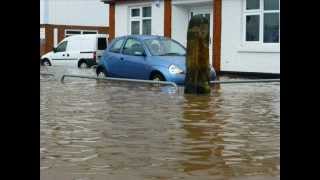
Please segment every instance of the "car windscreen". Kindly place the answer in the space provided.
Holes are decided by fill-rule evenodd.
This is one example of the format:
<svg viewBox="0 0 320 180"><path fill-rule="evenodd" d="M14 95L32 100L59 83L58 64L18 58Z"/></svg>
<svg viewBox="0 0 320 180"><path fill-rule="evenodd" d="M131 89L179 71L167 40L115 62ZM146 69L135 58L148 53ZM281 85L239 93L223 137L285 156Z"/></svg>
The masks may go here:
<svg viewBox="0 0 320 180"><path fill-rule="evenodd" d="M98 50L105 50L107 47L107 39L105 38L98 38Z"/></svg>
<svg viewBox="0 0 320 180"><path fill-rule="evenodd" d="M158 39L148 39L144 41L145 44L149 50L152 56L185 56L186 52L185 48L183 46L176 42L170 39L165 38L161 39L160 38Z"/></svg>

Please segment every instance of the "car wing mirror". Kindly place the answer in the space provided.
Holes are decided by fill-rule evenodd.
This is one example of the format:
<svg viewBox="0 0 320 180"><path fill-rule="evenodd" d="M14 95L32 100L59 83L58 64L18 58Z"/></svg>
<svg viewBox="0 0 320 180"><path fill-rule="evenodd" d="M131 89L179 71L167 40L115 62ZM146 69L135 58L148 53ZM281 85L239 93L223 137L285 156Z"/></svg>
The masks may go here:
<svg viewBox="0 0 320 180"><path fill-rule="evenodd" d="M53 48L53 51L54 53L57 52L57 48Z"/></svg>

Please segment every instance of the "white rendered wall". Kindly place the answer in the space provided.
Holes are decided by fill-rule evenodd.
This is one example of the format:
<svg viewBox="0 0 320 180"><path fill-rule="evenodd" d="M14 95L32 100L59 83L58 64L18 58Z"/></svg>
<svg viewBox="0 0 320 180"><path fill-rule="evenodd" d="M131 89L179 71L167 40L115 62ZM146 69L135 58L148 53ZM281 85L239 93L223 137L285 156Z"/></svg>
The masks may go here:
<svg viewBox="0 0 320 180"><path fill-rule="evenodd" d="M152 15L151 34L154 35L163 35L164 33L164 5L163 1L156 1L152 0L154 1L145 1L141 2L133 1L129 3L120 3L116 4L115 9L115 35L116 37L121 36L128 35L130 31L129 27L129 14L130 16L129 8L132 7L137 7L147 5L151 5L152 9ZM159 3L159 5L157 8L157 3Z"/></svg>
<svg viewBox="0 0 320 180"><path fill-rule="evenodd" d="M172 34L171 38L179 42L183 45L186 46L187 40L187 33L189 17L189 8L187 8L180 6L173 5L172 8Z"/></svg>
<svg viewBox="0 0 320 180"><path fill-rule="evenodd" d="M44 24L44 10L45 4L44 0L40 0L40 24Z"/></svg>
<svg viewBox="0 0 320 180"><path fill-rule="evenodd" d="M40 24L47 24L48 22L48 0L40 0Z"/></svg>
<svg viewBox="0 0 320 180"><path fill-rule="evenodd" d="M256 48L250 48L243 46L242 39L242 33L243 35L242 26L242 6L243 0L222 0L222 26L221 49L221 70L224 71L252 72L275 73L280 73L280 48L267 48L260 47Z"/></svg>
<svg viewBox="0 0 320 180"><path fill-rule="evenodd" d="M109 5L103 3L99 0L44 0L40 0L41 9L40 10L40 16L45 17L46 12L48 14L47 18L48 18L46 23L50 24L69 25L95 26L109 26ZM48 10L42 5L44 1L48 4ZM41 24L41 19L45 19L40 17L40 22Z"/></svg>
<svg viewBox="0 0 320 180"><path fill-rule="evenodd" d="M172 0L172 4L196 4L200 5L198 4L208 3L212 3L213 0Z"/></svg>
<svg viewBox="0 0 320 180"><path fill-rule="evenodd" d="M120 4L116 4L115 9L115 37L126 35L127 35L129 31L128 20L129 13L128 6L127 4L122 4L118 3Z"/></svg>

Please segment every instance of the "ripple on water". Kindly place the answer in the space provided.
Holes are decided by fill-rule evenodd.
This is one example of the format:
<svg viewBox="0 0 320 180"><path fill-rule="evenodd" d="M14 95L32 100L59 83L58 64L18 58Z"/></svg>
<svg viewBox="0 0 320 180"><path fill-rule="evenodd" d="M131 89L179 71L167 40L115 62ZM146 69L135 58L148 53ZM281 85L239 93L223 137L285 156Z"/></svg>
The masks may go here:
<svg viewBox="0 0 320 180"><path fill-rule="evenodd" d="M131 179L172 178L189 178L194 177L208 179L246 179L255 178L277 179L280 172L280 113L279 109L280 99L280 87L276 84L219 85L213 88L210 96L202 96L184 95L181 86L178 94L173 94L169 87L158 88L158 87L99 82L92 80L67 78L65 84L55 81L41 81L40 128L41 137L40 142L40 162L41 178L46 179L53 179L58 174L63 179L106 179L120 179L127 176ZM68 70L56 68L47 68L47 72L54 73L59 77ZM74 70L69 72L87 75L94 75L94 70Z"/></svg>

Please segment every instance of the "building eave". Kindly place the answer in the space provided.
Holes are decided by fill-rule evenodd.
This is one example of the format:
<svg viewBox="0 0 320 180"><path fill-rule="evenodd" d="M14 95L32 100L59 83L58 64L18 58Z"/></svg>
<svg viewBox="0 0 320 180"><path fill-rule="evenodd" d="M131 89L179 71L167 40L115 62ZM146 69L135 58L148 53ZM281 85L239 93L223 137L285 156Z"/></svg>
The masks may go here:
<svg viewBox="0 0 320 180"><path fill-rule="evenodd" d="M102 0L100 1L106 4L116 3L115 2L115 0Z"/></svg>

